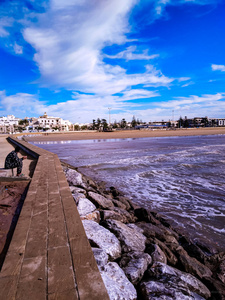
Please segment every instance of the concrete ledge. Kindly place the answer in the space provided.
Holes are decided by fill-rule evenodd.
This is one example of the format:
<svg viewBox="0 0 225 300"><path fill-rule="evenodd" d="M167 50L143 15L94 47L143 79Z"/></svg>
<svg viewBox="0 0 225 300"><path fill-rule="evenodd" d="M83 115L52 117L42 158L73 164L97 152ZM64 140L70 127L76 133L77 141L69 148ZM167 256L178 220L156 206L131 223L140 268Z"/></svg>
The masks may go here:
<svg viewBox="0 0 225 300"><path fill-rule="evenodd" d="M14 171L13 173L12 169L10 169L0 168L0 177L11 177L14 175Z"/></svg>
<svg viewBox="0 0 225 300"><path fill-rule="evenodd" d="M36 299L55 299L104 300L109 298L96 263L92 250L86 235L77 209L59 160L57 155L34 146L10 137L10 141L22 147L24 151L29 151L38 157L38 160L16 228L5 260L0 275L0 281L1 299L7 300L16 299Z"/></svg>

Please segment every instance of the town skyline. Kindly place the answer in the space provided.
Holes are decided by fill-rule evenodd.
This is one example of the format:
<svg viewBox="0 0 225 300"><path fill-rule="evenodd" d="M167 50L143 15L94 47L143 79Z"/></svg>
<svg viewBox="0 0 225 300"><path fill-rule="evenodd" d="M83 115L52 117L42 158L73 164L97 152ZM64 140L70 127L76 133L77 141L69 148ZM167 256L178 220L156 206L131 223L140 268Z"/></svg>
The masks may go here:
<svg viewBox="0 0 225 300"><path fill-rule="evenodd" d="M31 1L2 1L0 9L0 53L1 57L0 98L0 116L14 114L21 119L30 116L38 117L47 111L48 115L59 116L71 122L87 123L98 117L112 122L123 119L132 120L133 116L145 122L177 119L186 117L206 116L213 118L223 118L225 109L225 63L224 59L225 45L223 37L225 26L225 2L218 0L154 0L150 1L144 0L106 0L93 3L67 0Z"/></svg>

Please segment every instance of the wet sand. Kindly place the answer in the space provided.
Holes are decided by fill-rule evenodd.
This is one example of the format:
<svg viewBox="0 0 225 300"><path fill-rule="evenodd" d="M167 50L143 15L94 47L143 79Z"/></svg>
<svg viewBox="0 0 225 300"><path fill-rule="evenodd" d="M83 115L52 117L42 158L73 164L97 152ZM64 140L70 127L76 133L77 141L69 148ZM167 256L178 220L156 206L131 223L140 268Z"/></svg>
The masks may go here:
<svg viewBox="0 0 225 300"><path fill-rule="evenodd" d="M184 129L178 129L158 130L160 129L153 130L149 130L144 129L138 130L125 130L109 132L85 131L72 132L60 133L35 134L27 136L26 139L28 141L44 141L48 140L48 141L71 140L77 140L100 139L113 139L134 138L157 137L181 136L185 136L208 135L212 135L225 134L225 127L220 128L206 128Z"/></svg>

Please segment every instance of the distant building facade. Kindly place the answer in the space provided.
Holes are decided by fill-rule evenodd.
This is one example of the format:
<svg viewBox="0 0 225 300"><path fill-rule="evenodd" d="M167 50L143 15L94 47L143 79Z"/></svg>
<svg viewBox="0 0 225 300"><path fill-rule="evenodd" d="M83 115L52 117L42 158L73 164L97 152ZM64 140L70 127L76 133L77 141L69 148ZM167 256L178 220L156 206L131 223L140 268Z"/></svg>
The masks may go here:
<svg viewBox="0 0 225 300"><path fill-rule="evenodd" d="M20 119L15 117L14 115L7 115L7 117L3 116L4 117L0 117L0 133L12 133L14 132L16 127L18 126L19 122Z"/></svg>

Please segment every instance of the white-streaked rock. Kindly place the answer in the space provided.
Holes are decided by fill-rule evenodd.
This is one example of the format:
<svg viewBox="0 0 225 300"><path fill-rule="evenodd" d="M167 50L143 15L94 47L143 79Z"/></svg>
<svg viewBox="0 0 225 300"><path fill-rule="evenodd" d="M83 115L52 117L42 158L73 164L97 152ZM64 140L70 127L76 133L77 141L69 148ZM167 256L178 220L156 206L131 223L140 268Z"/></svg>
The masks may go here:
<svg viewBox="0 0 225 300"><path fill-rule="evenodd" d="M92 248L93 253L98 266L99 267L103 267L107 264L108 260L108 256L106 252L102 249L98 248Z"/></svg>
<svg viewBox="0 0 225 300"><path fill-rule="evenodd" d="M145 253L137 253L129 262L125 268L123 269L125 273L128 278L133 284L137 284L142 278L149 265L151 264L152 260L151 256L149 254Z"/></svg>
<svg viewBox="0 0 225 300"><path fill-rule="evenodd" d="M82 175L78 172L75 170L71 169L67 169L65 172L65 175L67 180L69 184L75 186L79 186L84 187L84 184L82 179Z"/></svg>
<svg viewBox="0 0 225 300"><path fill-rule="evenodd" d="M90 213L91 213L96 210L96 206L89 200L86 198L82 198L82 196L79 200L79 202L77 206L78 211L80 215L80 216L84 216Z"/></svg>
<svg viewBox="0 0 225 300"><path fill-rule="evenodd" d="M153 282L157 281L164 285L163 293L167 295L168 294L175 289L178 293L184 291L184 295L195 293L204 298L207 299L212 295L208 289L202 282L192 275L181 271L177 269L167 265L163 263L158 262L152 265L147 271L151 279L149 282ZM145 283L144 286L148 286ZM177 297L173 299L178 299Z"/></svg>
<svg viewBox="0 0 225 300"><path fill-rule="evenodd" d="M109 228L117 237L120 240L123 252L137 251L144 252L145 248L146 237L137 230L135 228L131 228L129 227L125 224L119 221L113 220L106 220L107 228Z"/></svg>
<svg viewBox="0 0 225 300"><path fill-rule="evenodd" d="M109 296L110 300L118 300L122 299L127 300L133 300L137 299L137 294L136 290L131 282L128 280L123 271L118 265L118 264L114 262L109 262L104 268L100 268L100 272L106 288Z"/></svg>
<svg viewBox="0 0 225 300"><path fill-rule="evenodd" d="M110 209L114 207L114 206L113 202L109 199L97 193L91 191L87 193L89 197L94 203L95 204L101 207L101 208L105 208Z"/></svg>
<svg viewBox="0 0 225 300"><path fill-rule="evenodd" d="M109 256L112 260L114 260L121 256L121 246L119 241L116 236L107 229L100 225L94 221L90 220L82 220L83 225L87 236L91 244L94 244L105 251Z"/></svg>

